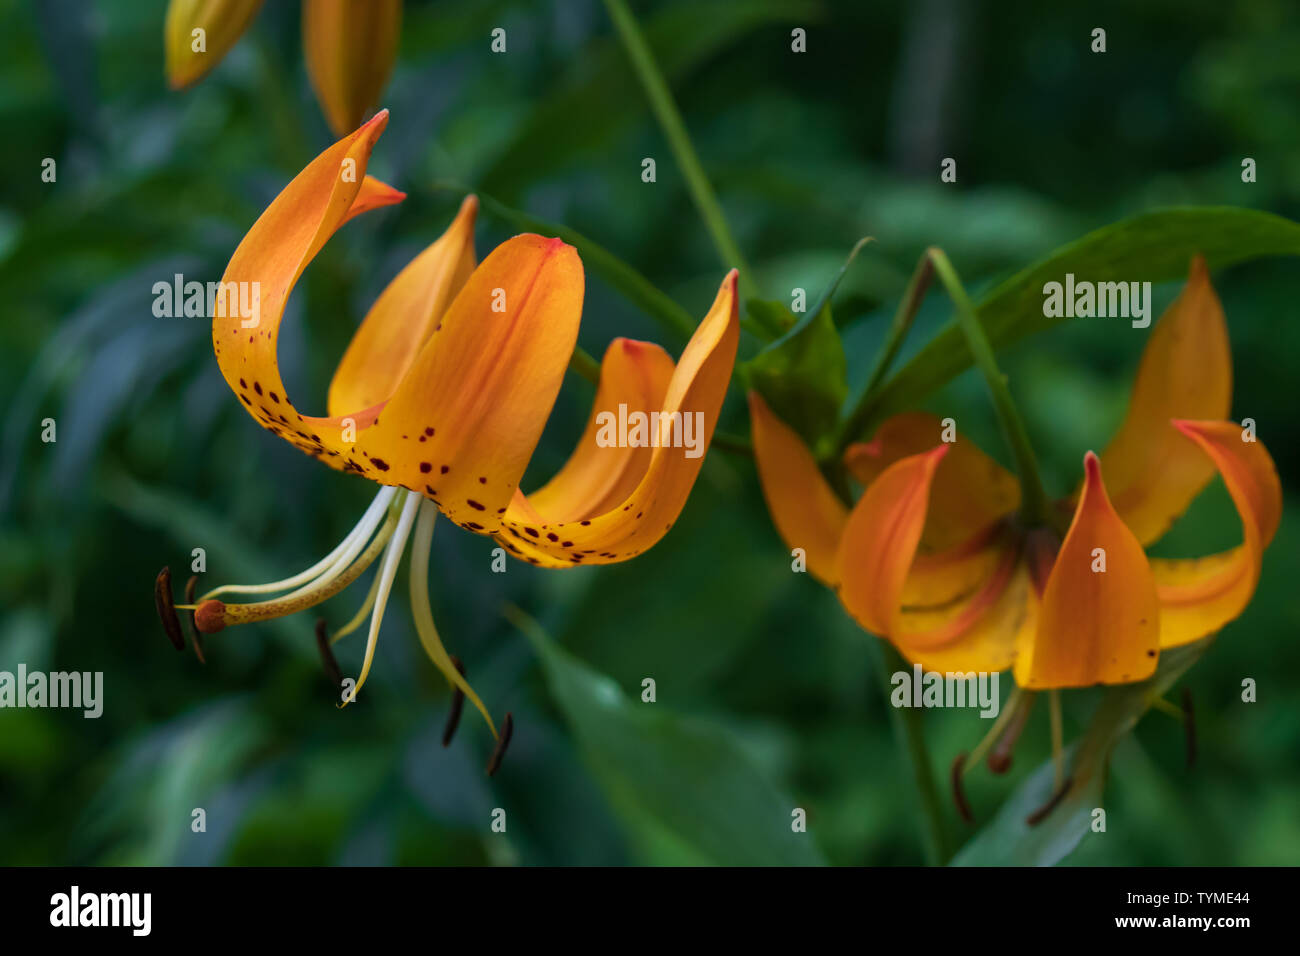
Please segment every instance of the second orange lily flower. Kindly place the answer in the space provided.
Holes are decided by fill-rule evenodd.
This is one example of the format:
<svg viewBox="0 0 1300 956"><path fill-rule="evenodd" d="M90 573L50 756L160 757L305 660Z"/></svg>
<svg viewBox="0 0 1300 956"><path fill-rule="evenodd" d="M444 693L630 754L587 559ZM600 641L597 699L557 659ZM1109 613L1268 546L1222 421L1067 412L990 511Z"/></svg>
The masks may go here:
<svg viewBox="0 0 1300 956"><path fill-rule="evenodd" d="M1202 259L1195 259L1186 287L1153 330L1140 363L1127 417L1103 455L1086 454L1082 487L1058 506L1069 527L1027 524L1018 513L1021 492L1015 478L946 423L926 413L905 413L883 423L870 442L849 446L843 464L866 488L851 510L836 495L798 434L775 416L757 392L749 395L757 462L764 493L775 523L787 546L804 549L809 571L836 590L845 608L865 629L889 639L909 661L940 672L998 672L1013 667L1017 685L1032 690L1136 682L1153 674L1160 651L1213 634L1243 611L1256 588L1263 556L1281 518L1281 488L1273 462L1252 428L1227 421L1231 399L1231 359L1224 315ZM1188 561L1148 557L1143 548L1160 537L1218 471L1241 517L1243 543L1226 552Z"/></svg>

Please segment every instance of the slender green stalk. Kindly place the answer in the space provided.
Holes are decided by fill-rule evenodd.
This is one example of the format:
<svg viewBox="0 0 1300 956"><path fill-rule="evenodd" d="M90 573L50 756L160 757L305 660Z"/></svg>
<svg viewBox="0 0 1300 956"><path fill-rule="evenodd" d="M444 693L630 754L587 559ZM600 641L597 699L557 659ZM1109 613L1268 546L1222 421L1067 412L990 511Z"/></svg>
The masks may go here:
<svg viewBox="0 0 1300 956"><path fill-rule="evenodd" d="M844 419L836 434L833 456L838 460L847 446L864 432L873 411L874 398L879 387L902 347L931 283L934 272L933 262L928 254L920 259L903 295L871 375L848 417Z"/></svg>
<svg viewBox="0 0 1300 956"><path fill-rule="evenodd" d="M892 675L901 670L910 672L910 667L891 644L882 639L870 639L884 697L896 743L910 767L921 813L923 851L928 865L944 865L953 853L942 809L942 805L921 723L920 712L913 708L898 708L893 706L890 698L893 690Z"/></svg>
<svg viewBox="0 0 1300 956"><path fill-rule="evenodd" d="M594 385L598 385L600 377L600 363L580 346L575 345L568 368L577 375Z"/></svg>
<svg viewBox="0 0 1300 956"><path fill-rule="evenodd" d="M746 457L753 457L753 445L749 438L715 430L712 440L711 445L721 451Z"/></svg>
<svg viewBox="0 0 1300 956"><path fill-rule="evenodd" d="M719 203L695 151L671 92L640 27L625 0L604 0L608 13L647 95L652 109L685 179L694 202L726 267L738 267L743 282L753 293L752 273L731 232Z"/></svg>
<svg viewBox="0 0 1300 956"><path fill-rule="evenodd" d="M1030 524L1047 524L1051 519L1051 513L1036 459L1025 428L1009 389L1006 377L997 367L994 352L976 312L947 256L941 249L931 248L927 253L957 312L957 319L976 365L982 373L994 403L995 409L1015 458L1022 491L1022 514Z"/></svg>

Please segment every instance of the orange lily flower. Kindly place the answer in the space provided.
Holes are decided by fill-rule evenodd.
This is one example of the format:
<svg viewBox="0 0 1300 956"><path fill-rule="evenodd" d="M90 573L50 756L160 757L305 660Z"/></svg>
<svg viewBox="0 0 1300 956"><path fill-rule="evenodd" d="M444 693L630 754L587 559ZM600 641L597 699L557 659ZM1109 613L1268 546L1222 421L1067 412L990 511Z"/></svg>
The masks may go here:
<svg viewBox="0 0 1300 956"><path fill-rule="evenodd" d="M525 234L506 240L476 266L472 234L478 201L469 196L447 232L409 263L381 293L358 330L332 378L324 416L303 415L293 405L278 372L277 339L286 301L303 270L334 232L355 215L400 201L405 195L365 174L368 157L388 118L385 111L320 154L273 200L236 249L221 281L223 291L253 287L259 310L252 318L218 302L212 341L222 374L253 420L329 466L376 482L381 490L354 530L327 557L298 575L266 585L225 585L186 605L200 633L281 616L317 605L349 585L382 556L370 593L357 616L333 640L353 631L370 615L369 638L360 675L343 700L351 703L369 673L386 601L412 527L411 597L417 632L426 651L454 688L470 698L496 733L486 709L466 681L434 630L427 589L429 544L439 511L470 532L494 537L509 553L534 564L555 568L623 561L653 546L671 527L692 489L718 418L737 350L736 272L730 273L677 363L656 345L624 339L612 341L604 358L591 423L567 465L536 493L525 496L518 485L552 408L574 348L582 309L584 273L577 251L560 240ZM654 442L628 447L609 442L597 424L627 408L655 418ZM226 603L218 595L281 593L285 596L246 604ZM688 448L672 439L686 415L699 425ZM159 598L166 625L171 608L169 592ZM327 667L338 669L322 637Z"/></svg>
<svg viewBox="0 0 1300 956"><path fill-rule="evenodd" d="M850 511L830 489L807 447L753 392L750 396L755 452L764 493L779 532L789 546L805 549L809 571L837 591L845 608L866 629L889 639L910 662L939 672L998 672L1013 666L1017 685L1032 690L1136 682L1152 675L1161 649L1185 644L1216 632L1244 610L1255 590L1264 552L1281 520L1281 488L1273 461L1252 431L1230 422L1231 360L1223 312L1202 258L1196 258L1185 289L1157 323L1144 350L1126 419L1103 455L1086 454L1082 489L1059 506L1069 528L1026 527L1017 513L1021 495L1017 480L965 438L948 434L936 416L910 412L885 421L870 442L849 447L844 464L866 488ZM1194 560L1149 559L1143 549L1162 535L1218 470L1242 519L1243 544L1226 552Z"/></svg>
<svg viewBox="0 0 1300 956"><path fill-rule="evenodd" d="M374 107L389 78L396 58L402 11L402 0L304 0L302 26L304 53L311 83L332 130L339 136L359 126L367 111ZM241 37L262 5L262 0L170 0L164 27L167 76L172 89L190 86L211 71Z"/></svg>

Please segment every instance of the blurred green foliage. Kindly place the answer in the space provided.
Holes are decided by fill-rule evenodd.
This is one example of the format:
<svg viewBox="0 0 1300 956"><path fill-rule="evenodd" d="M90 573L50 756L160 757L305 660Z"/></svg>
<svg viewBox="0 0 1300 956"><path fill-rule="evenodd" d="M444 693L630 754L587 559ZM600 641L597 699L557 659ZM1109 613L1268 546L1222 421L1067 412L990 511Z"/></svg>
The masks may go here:
<svg viewBox="0 0 1300 956"><path fill-rule="evenodd" d="M446 689L419 649L401 595L390 610L364 702L341 713L316 661L310 614L214 636L206 668L168 649L151 607L152 577L204 546L212 581L276 579L315 561L349 529L370 497L367 483L326 470L252 424L220 380L202 321L153 318L151 285L176 273L215 279L255 215L329 139L301 67L297 3L271 2L215 74L185 94L165 90L161 42L164 1L0 0L0 303L0 448L0 667L105 672L105 711L98 721L60 710L0 710L0 863L913 863L922 859L909 774L893 742L867 641L825 589L790 571L747 458L714 450L673 533L637 561L605 568L489 573L491 542L444 525L434 542L433 602L441 632L495 712L514 711L517 734L501 773L483 778L491 738L469 715L450 749L439 745ZM1107 223L1167 205L1234 205L1300 218L1300 8L1286 0L1045 5L1030 0L896 3L669 0L634 4L729 219L768 297L825 289L860 236L874 235L835 296L851 394L862 385L916 259L927 245L943 246L976 297L1066 242ZM298 284L280 340L281 367L300 409L321 409L329 376L364 311L395 272L446 226L463 183L529 215L576 229L638 270L698 319L724 273L598 0L409 0L388 105L393 115L370 168L411 196L344 229ZM1151 714L1117 747L1106 788L1108 833L1086 836L1069 862L1119 864L1294 864L1300 856L1300 709L1295 703L1300 535L1296 530L1296 261L1276 258L1218 270L1238 371L1233 414L1255 418L1287 484L1286 512L1254 602L1183 679L1196 696L1201 760L1187 771L1179 725ZM1018 341L1000 354L1055 493L1072 487L1084 449L1100 447L1121 418L1144 335L1122 323L1085 319ZM590 268L581 344L596 356L616 334L683 344ZM1195 555L1234 544L1240 531L1225 491L1216 483L1159 547L1162 554ZM967 370L926 401L1007 462L981 381ZM585 419L592 387L571 375L527 479L532 487L562 463ZM967 792L984 820L1048 753L1042 713L1030 724L1009 779L972 773ZM984 724L968 712L923 714L936 771L982 736ZM950 315L946 300L929 297L901 359L910 360ZM478 234L482 251L517 229L487 204ZM1066 736L1077 735L1097 698L1065 695ZM514 603L551 635L531 643L501 612ZM349 593L324 609L334 625L348 619L361 594ZM745 433L744 401L734 393L721 427ZM808 810L809 833L792 839L790 808ZM958 183L938 183L942 156L958 158ZM1095 25L1108 29L1108 53L1087 52ZM1259 680L1259 703L1240 703L1242 678ZM509 53L489 53L489 32L505 27ZM488 831L492 808L508 811L507 835ZM808 53L789 52L794 26L808 29ZM640 181L644 156L658 157L658 183ZM1241 183L1242 157L1258 160L1258 183ZM344 670L356 669L361 646L341 645ZM658 703L639 702L643 678L655 678ZM57 420L57 443L40 442L43 418ZM193 808L207 810L207 833L190 832ZM40 181L43 158L57 160L57 183ZM1157 286L1158 308L1178 292L1171 281ZM955 840L971 836L949 813Z"/></svg>

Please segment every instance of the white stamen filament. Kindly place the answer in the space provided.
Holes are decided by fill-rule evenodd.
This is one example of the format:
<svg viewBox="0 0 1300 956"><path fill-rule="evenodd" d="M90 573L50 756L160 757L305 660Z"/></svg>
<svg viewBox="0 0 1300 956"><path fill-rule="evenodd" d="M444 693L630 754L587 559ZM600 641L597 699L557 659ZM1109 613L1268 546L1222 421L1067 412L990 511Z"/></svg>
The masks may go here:
<svg viewBox="0 0 1300 956"><path fill-rule="evenodd" d="M366 619L375 602L380 580L380 575L376 574L373 579L364 602L350 621L330 637L330 643L333 644L357 630Z"/></svg>
<svg viewBox="0 0 1300 956"><path fill-rule="evenodd" d="M492 718L478 696L451 660L442 643L435 626L431 610L428 589L428 575L432 536L439 508L430 500L423 498L413 539L410 566L410 598L413 617L421 644L432 661L452 685L464 693L481 713L495 738L497 734Z"/></svg>
<svg viewBox="0 0 1300 956"><path fill-rule="evenodd" d="M398 488L386 486L380 490L355 527L328 555L309 568L291 577L279 581L256 585L225 585L208 592L199 599L199 604L220 594L237 593L251 594L272 593L291 589L315 580L324 573L335 568L341 556L350 551L353 558L380 524ZM350 550L354 544L356 549Z"/></svg>
<svg viewBox="0 0 1300 956"><path fill-rule="evenodd" d="M377 573L379 583L371 619L367 644L361 672L344 705L355 701L357 694L367 679L372 664L380 627L393 580L422 496L409 492L405 492L399 520L386 547L380 569Z"/></svg>

